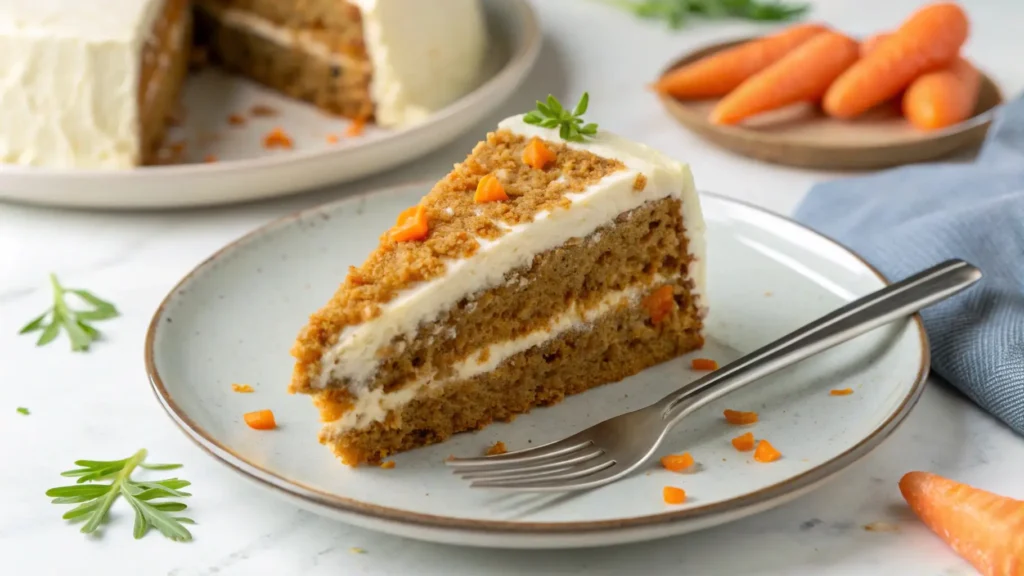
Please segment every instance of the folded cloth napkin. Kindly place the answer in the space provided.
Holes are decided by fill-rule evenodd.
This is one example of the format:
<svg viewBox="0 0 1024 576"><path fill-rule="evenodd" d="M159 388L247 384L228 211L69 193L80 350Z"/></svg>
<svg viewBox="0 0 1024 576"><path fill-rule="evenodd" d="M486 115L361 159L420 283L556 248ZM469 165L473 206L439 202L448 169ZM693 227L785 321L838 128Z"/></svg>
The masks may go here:
<svg viewBox="0 0 1024 576"><path fill-rule="evenodd" d="M950 258L961 258L981 268L984 279L965 292L922 311L922 315L931 346L933 370L990 413L1024 435L1024 96L1004 106L976 161L968 164L929 164L901 167L867 176L839 180L815 186L796 211L796 219L852 248L893 281Z"/></svg>

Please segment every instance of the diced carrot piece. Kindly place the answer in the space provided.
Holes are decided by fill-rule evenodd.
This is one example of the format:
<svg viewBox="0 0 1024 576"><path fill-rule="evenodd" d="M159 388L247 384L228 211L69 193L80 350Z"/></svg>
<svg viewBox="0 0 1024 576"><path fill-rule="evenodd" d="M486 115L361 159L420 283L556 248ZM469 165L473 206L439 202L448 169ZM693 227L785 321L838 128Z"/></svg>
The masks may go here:
<svg viewBox="0 0 1024 576"><path fill-rule="evenodd" d="M335 134L327 134L326 139L327 143L331 144L335 144L339 142L339 137Z"/></svg>
<svg viewBox="0 0 1024 576"><path fill-rule="evenodd" d="M782 454L766 440L763 439L758 442L753 457L756 462L767 463L775 461L781 458Z"/></svg>
<svg viewBox="0 0 1024 576"><path fill-rule="evenodd" d="M249 412L244 414L244 420L249 427L258 430L270 430L276 428L276 423L272 410L258 410L260 411Z"/></svg>
<svg viewBox="0 0 1024 576"><path fill-rule="evenodd" d="M498 441L486 450L486 455L490 456L503 454L507 452L507 449L505 445L502 441Z"/></svg>
<svg viewBox="0 0 1024 576"><path fill-rule="evenodd" d="M748 432L732 439L731 442L735 449L739 451L749 451L754 449L755 443L753 432Z"/></svg>
<svg viewBox="0 0 1024 576"><path fill-rule="evenodd" d="M538 138L532 138L524 150L522 158L524 163L536 169L542 170L550 163L556 159L556 155Z"/></svg>
<svg viewBox="0 0 1024 576"><path fill-rule="evenodd" d="M686 499L686 491L680 488L671 486L665 486L663 489L663 499L666 504L671 504L676 505L684 503Z"/></svg>
<svg viewBox="0 0 1024 576"><path fill-rule="evenodd" d="M830 395L837 396L842 396L854 394L852 388L845 388L843 389L834 389L830 390Z"/></svg>
<svg viewBox="0 0 1024 576"><path fill-rule="evenodd" d="M474 197L474 202L478 204L483 203L499 201L505 201L509 199L501 183L495 175L489 174L481 178L478 184Z"/></svg>
<svg viewBox="0 0 1024 576"><path fill-rule="evenodd" d="M728 423L736 425L746 425L756 423L758 420L758 414L755 412L745 412L726 409L723 413L725 418Z"/></svg>
<svg viewBox="0 0 1024 576"><path fill-rule="evenodd" d="M264 137L264 147L268 149L277 148L291 149L293 146L293 140L280 128L276 128Z"/></svg>
<svg viewBox="0 0 1024 576"><path fill-rule="evenodd" d="M391 469L395 468L396 464L394 461L386 461L380 464L380 468L387 469Z"/></svg>
<svg viewBox="0 0 1024 576"><path fill-rule="evenodd" d="M661 458L661 463L664 468L673 472L681 472L691 467L694 463L694 459L689 452L676 455L667 455Z"/></svg>
<svg viewBox="0 0 1024 576"><path fill-rule="evenodd" d="M421 206L417 206L402 212L399 216L395 227L391 230L390 235L391 239L397 242L415 241L425 239L429 232L429 224L425 209Z"/></svg>
<svg viewBox="0 0 1024 576"><path fill-rule="evenodd" d="M365 130L366 120L365 118L357 118L346 128L345 135L348 137L356 137L362 135Z"/></svg>
<svg viewBox="0 0 1024 576"><path fill-rule="evenodd" d="M674 291L672 285L665 285L652 292L643 300L642 304L649 314L653 324L657 325L663 321L671 312L675 308Z"/></svg>
<svg viewBox="0 0 1024 576"><path fill-rule="evenodd" d="M692 369L696 370L711 371L719 369L718 363L712 359L702 358L696 358L691 361L691 365Z"/></svg>
<svg viewBox="0 0 1024 576"><path fill-rule="evenodd" d="M247 384L243 384L233 383L231 386L233 392L240 393L251 393L254 391L253 387Z"/></svg>

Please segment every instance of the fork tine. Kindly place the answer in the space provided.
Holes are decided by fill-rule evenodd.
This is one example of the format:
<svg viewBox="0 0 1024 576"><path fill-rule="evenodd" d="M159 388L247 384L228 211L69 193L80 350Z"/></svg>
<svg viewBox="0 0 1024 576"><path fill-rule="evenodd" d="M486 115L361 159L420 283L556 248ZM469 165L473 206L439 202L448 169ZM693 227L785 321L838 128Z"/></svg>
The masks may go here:
<svg viewBox="0 0 1024 576"><path fill-rule="evenodd" d="M446 465L457 468L463 467L484 469L502 465L521 464L564 455L584 449L591 444L591 440L583 438L578 434L565 439L548 443L537 447L529 448L499 455L470 458L458 458L446 460Z"/></svg>
<svg viewBox="0 0 1024 576"><path fill-rule="evenodd" d="M554 461L535 465L520 466L511 468L481 470L473 468L464 468L455 470L456 475L465 472L461 477L467 480L488 479L511 479L527 473L535 473L569 467L589 461L602 455L605 451L598 449L590 451L580 451L585 453L578 456L574 452L569 459L561 458Z"/></svg>
<svg viewBox="0 0 1024 576"><path fill-rule="evenodd" d="M524 491L547 490L563 490L567 484L563 481L584 478L616 466L616 462L612 460L607 460L582 469L577 469L550 475L529 477L517 479L497 480L478 480L471 483L470 488L501 488L520 489Z"/></svg>

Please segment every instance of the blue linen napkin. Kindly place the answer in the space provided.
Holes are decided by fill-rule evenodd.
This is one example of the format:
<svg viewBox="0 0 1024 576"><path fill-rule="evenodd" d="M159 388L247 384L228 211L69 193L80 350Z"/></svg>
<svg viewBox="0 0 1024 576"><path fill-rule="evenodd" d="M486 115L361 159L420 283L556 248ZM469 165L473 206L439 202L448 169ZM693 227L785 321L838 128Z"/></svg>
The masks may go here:
<svg viewBox="0 0 1024 576"><path fill-rule="evenodd" d="M976 161L968 164L929 164L900 167L868 176L838 180L814 186L796 212L796 219L852 248L893 281L950 258L961 258L979 267L985 276L978 284L959 295L924 310L922 315L931 346L933 370L986 410L1024 435L1024 96L1006 105L991 130Z"/></svg>

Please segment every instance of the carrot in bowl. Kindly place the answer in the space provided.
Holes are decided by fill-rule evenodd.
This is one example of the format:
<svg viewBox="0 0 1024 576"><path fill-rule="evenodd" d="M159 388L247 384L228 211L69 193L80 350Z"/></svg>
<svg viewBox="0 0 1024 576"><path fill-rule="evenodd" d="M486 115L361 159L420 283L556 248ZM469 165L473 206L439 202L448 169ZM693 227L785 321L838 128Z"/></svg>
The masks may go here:
<svg viewBox="0 0 1024 576"><path fill-rule="evenodd" d="M918 10L889 37L840 76L826 92L822 107L831 116L845 119L854 117L895 96L922 74L946 66L957 56L960 48L967 38L969 26L967 16L961 8L951 3L935 3Z"/></svg>
<svg viewBox="0 0 1024 576"><path fill-rule="evenodd" d="M927 130L943 128L964 121L972 115L977 101L980 84L980 72L965 59L959 57L947 68L925 74L914 80L903 96L903 114L917 128Z"/></svg>
<svg viewBox="0 0 1024 576"><path fill-rule="evenodd" d="M910 472L903 476L899 483L900 490L912 511L935 533L982 574L988 576L1024 574L1024 502L995 494L925 472Z"/></svg>
<svg viewBox="0 0 1024 576"><path fill-rule="evenodd" d="M826 31L826 27L820 24L799 24L772 35L752 40L742 44L716 53L668 72L653 85L654 91L684 99L711 98L725 95L749 78L781 58L795 48L816 35Z"/></svg>
<svg viewBox="0 0 1024 576"><path fill-rule="evenodd" d="M260 410L246 413L243 416L246 423L250 428L258 430L270 430L276 428L276 422L272 410Z"/></svg>
<svg viewBox="0 0 1024 576"><path fill-rule="evenodd" d="M716 124L736 124L751 116L799 102L817 101L825 94L832 82L859 59L859 44L852 39L838 32L826 32L817 35L799 46L765 69L748 79L719 102L711 113L710 120Z"/></svg>

